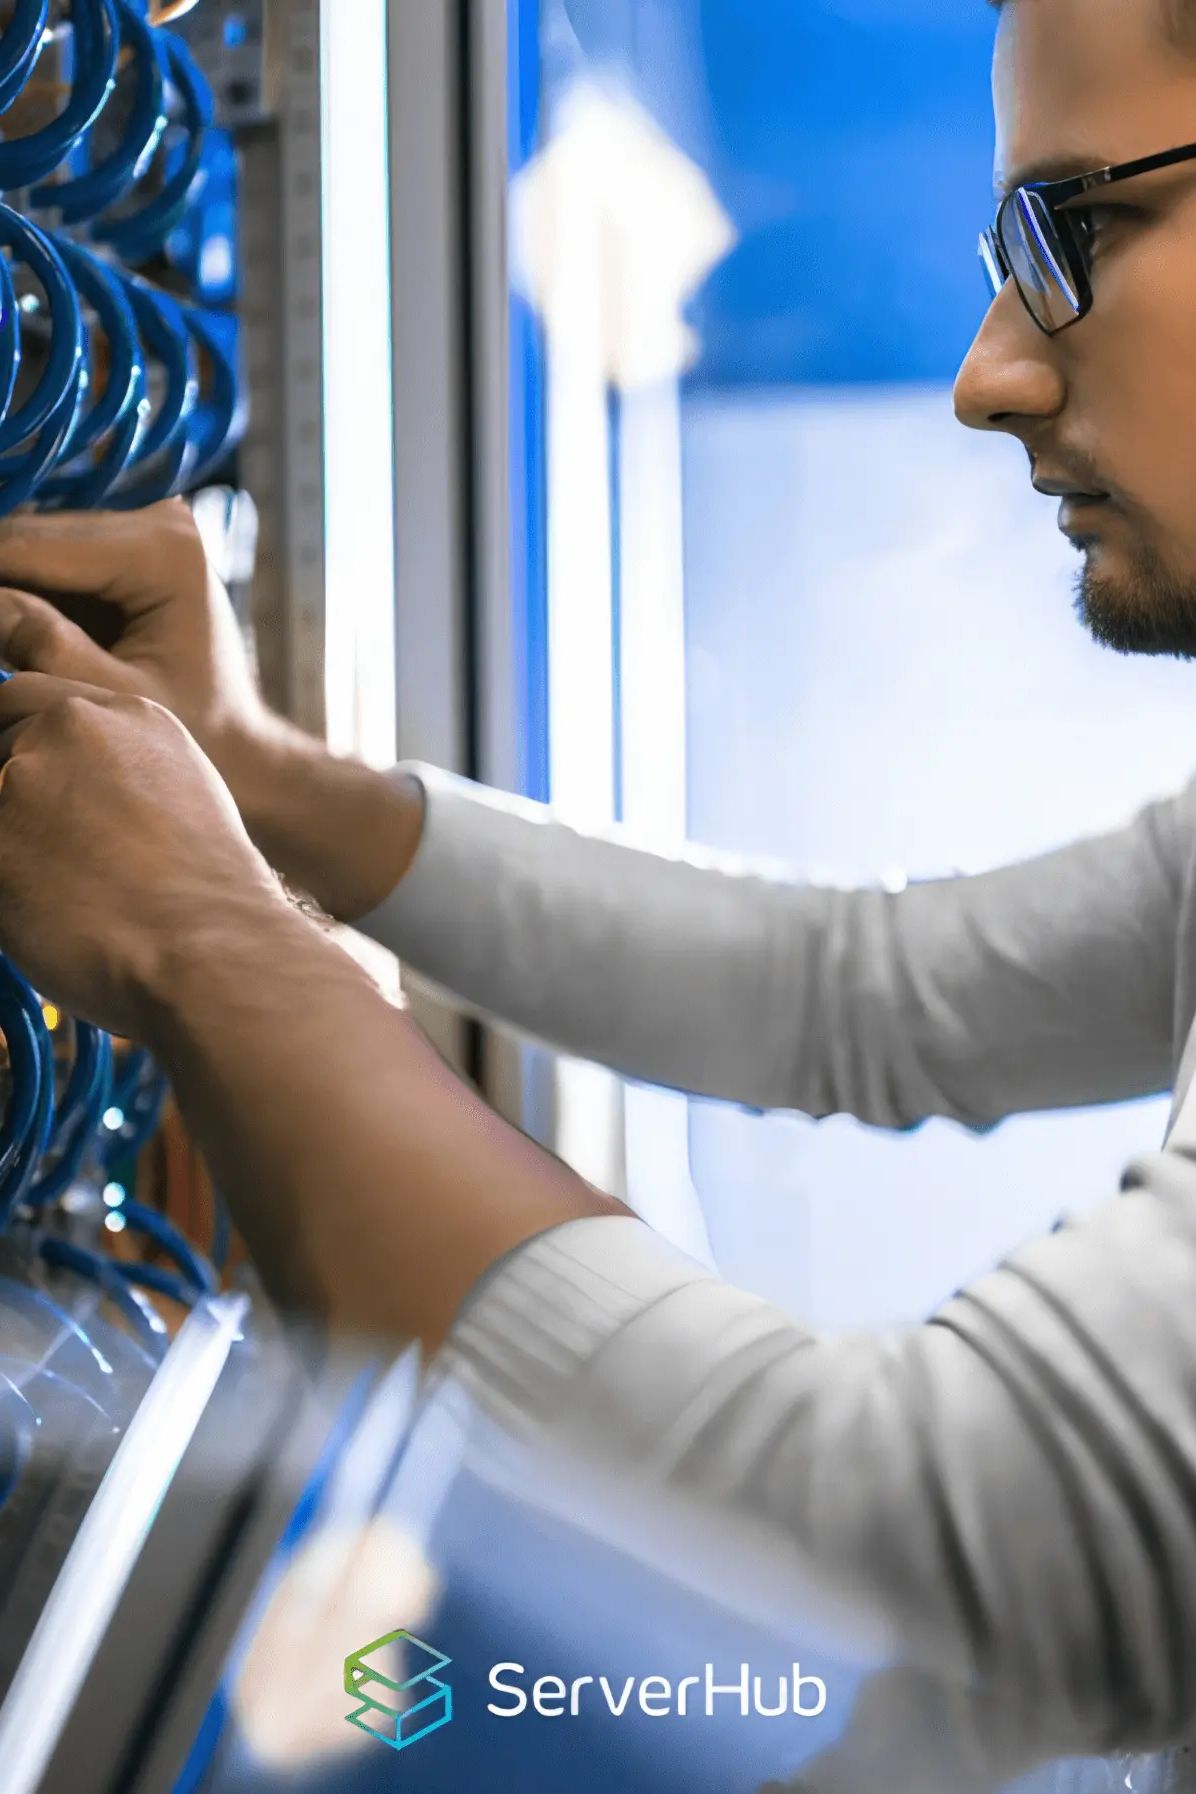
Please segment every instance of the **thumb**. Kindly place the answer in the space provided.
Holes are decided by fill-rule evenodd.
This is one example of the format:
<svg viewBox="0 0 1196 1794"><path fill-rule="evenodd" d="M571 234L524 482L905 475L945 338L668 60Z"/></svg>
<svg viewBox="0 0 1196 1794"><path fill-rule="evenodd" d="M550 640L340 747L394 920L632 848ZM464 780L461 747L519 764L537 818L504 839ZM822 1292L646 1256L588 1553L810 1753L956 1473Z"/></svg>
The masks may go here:
<svg viewBox="0 0 1196 1794"><path fill-rule="evenodd" d="M115 689L120 682L118 664L78 626L66 618L51 604L31 594L9 588L0 588L0 659L18 671L32 671Z"/></svg>

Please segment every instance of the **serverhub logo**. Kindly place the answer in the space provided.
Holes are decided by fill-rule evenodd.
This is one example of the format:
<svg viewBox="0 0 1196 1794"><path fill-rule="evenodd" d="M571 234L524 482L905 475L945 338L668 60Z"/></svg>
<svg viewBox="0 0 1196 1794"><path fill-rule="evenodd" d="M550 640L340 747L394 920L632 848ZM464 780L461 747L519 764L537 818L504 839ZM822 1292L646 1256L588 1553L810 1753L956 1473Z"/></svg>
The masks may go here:
<svg viewBox="0 0 1196 1794"><path fill-rule="evenodd" d="M664 1676L611 1678L603 1674L565 1677L533 1674L513 1660L492 1666L488 1685L494 1697L485 1710L496 1719L573 1719L603 1711L618 1721L634 1712L649 1718L738 1716L743 1719L792 1717L814 1720L826 1710L829 1690L821 1677L804 1673L798 1663L784 1673L756 1674L747 1663L740 1664L734 1680L723 1679L713 1663L676 1681ZM346 1721L396 1751L404 1750L451 1722L454 1716L453 1690L440 1676L452 1660L406 1630L397 1631L349 1655L344 1664L344 1691L359 1702Z"/></svg>
<svg viewBox="0 0 1196 1794"><path fill-rule="evenodd" d="M545 1719L578 1718L583 1711L605 1710L620 1719L634 1707L648 1718L688 1717L700 1711L710 1718L738 1710L740 1717L776 1718L786 1716L810 1719L820 1716L827 1706L827 1687L821 1677L803 1674L800 1664L793 1664L791 1673L761 1677L744 1662L734 1682L719 1681L715 1666L707 1663L700 1674L687 1675L675 1683L665 1676L627 1677L615 1682L604 1675L575 1677L568 1681L558 1676L540 1676L527 1688L528 1673L523 1665L511 1662L497 1665L490 1671L490 1688L506 1698L501 1705L491 1702L487 1712L501 1719L518 1719L530 1711Z"/></svg>
<svg viewBox="0 0 1196 1794"><path fill-rule="evenodd" d="M449 1723L453 1717L453 1688L439 1678L452 1661L406 1630L399 1630L350 1654L344 1662L344 1691L361 1704L346 1717L346 1721L397 1751L404 1750ZM378 1659L393 1669L396 1650L402 1653L402 1666L411 1672L397 1681L387 1674Z"/></svg>

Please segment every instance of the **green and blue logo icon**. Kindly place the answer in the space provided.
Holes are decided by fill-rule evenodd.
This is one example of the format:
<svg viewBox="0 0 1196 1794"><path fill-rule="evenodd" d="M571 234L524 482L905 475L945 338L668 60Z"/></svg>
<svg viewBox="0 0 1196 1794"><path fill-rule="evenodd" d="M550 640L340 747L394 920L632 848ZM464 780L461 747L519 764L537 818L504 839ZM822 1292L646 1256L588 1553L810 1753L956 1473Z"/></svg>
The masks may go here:
<svg viewBox="0 0 1196 1794"><path fill-rule="evenodd" d="M348 1722L397 1751L405 1750L453 1720L453 1688L439 1677L452 1661L406 1630L399 1630L354 1652L345 1660L344 1691L362 1704L346 1716ZM405 1678L397 1681L385 1670L395 1668L395 1653L400 1652Z"/></svg>

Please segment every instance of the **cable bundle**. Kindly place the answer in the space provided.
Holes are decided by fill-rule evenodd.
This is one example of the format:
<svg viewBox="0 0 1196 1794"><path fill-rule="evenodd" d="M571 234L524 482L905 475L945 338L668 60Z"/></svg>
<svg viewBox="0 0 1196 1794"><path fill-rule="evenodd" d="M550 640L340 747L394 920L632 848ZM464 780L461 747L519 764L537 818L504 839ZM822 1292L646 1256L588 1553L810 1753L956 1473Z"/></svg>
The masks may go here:
<svg viewBox="0 0 1196 1794"><path fill-rule="evenodd" d="M110 1182L119 1167L132 1164L159 1127L167 1092L166 1081L143 1049L129 1049L117 1074L110 1037L82 1022L73 1023L74 1049L66 1077L60 1077L54 1043L40 999L16 969L0 957L0 1028L8 1047L10 1092L0 1131L0 1231L14 1224L37 1230L62 1199L88 1182L95 1196L103 1185L108 1219L142 1236L175 1261L177 1275L126 1262L113 1266L120 1278L186 1304L218 1288L217 1271L165 1217L130 1198L124 1186ZM66 1256L56 1248L62 1243L38 1231L37 1245L43 1256L79 1271L83 1264L77 1238ZM103 1217L98 1204L91 1203L91 1232Z"/></svg>
<svg viewBox="0 0 1196 1794"><path fill-rule="evenodd" d="M60 1067L41 1001L14 967L0 958L0 1027L8 1047L10 1093L0 1129L0 1561L14 1544L8 1517L21 1533L21 1490L66 1472L73 1444L96 1429L114 1439L136 1410L169 1343L170 1333L154 1304L156 1294L188 1307L218 1289L218 1273L164 1214L137 1201L113 1175L131 1163L160 1123L166 1083L143 1050L129 1051L117 1072L111 1039L83 1023L73 1023L74 1051L67 1068ZM154 1251L154 1263L112 1254L105 1246L114 1230L141 1237ZM59 1466L52 1454L67 1453Z"/></svg>
<svg viewBox="0 0 1196 1794"><path fill-rule="evenodd" d="M181 15L178 5L149 13L145 0L7 0L11 16L0 30L0 281L0 517L29 502L44 508L145 505L203 483L237 444L245 423L237 321L224 307L236 292L230 206L220 198L236 187L236 160L229 136L213 127L212 93L183 40L153 20ZM47 88L63 101L53 118L44 118Z"/></svg>
<svg viewBox="0 0 1196 1794"><path fill-rule="evenodd" d="M235 155L230 137L213 127L212 95L184 40L165 28L195 0L0 0L0 517L30 502L42 508L134 507L202 484L236 445L245 422L236 320ZM218 1272L166 1216L135 1198L136 1157L160 1125L166 1080L140 1048L116 1055L109 1037L81 1022L48 1024L41 1001L16 969L0 958L0 1026L8 1056L8 1099L0 1125L0 1558L16 1536L8 1529L32 1455L45 1448L55 1416L77 1429L89 1415L119 1427L131 1415L170 1339L154 1298L190 1305L218 1289ZM141 1257L110 1249L119 1235L146 1243ZM65 1064L56 1049L73 1029L73 1051ZM225 1252L228 1224L220 1215L216 1252Z"/></svg>
<svg viewBox="0 0 1196 1794"><path fill-rule="evenodd" d="M136 1157L159 1126L167 1091L165 1080L144 1049L127 1050L118 1071L110 1038L84 1023L73 1023L74 1049L68 1067L61 1068L41 1001L16 969L0 958L0 1028L8 1045L10 1093L0 1128L0 1563L13 1542L5 1520L28 1475L35 1482L55 1467L46 1457L77 1439L81 1427L118 1434L135 1412L169 1343L170 1332L154 1303L159 1296L187 1308L218 1290L221 1279L214 1263L190 1243L168 1217L130 1195ZM138 1237L151 1250L153 1261L108 1250L113 1234ZM48 1415L57 1415L68 1432L64 1440L44 1428Z"/></svg>

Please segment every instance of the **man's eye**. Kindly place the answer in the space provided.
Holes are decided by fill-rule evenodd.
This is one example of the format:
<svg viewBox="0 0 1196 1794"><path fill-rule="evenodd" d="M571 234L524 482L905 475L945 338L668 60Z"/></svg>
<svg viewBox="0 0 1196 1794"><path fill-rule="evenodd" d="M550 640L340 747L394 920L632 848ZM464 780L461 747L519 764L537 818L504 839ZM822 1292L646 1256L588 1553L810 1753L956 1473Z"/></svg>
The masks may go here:
<svg viewBox="0 0 1196 1794"><path fill-rule="evenodd" d="M1126 205L1119 206L1102 204L1088 207L1078 211L1073 215L1081 236L1086 241L1092 243L1104 236L1109 230L1144 215L1140 208Z"/></svg>
<svg viewBox="0 0 1196 1794"><path fill-rule="evenodd" d="M1088 229L1091 234L1097 234L1111 223L1115 223L1119 215L1118 208L1106 205L1088 208L1087 217Z"/></svg>

